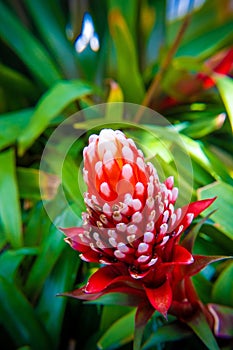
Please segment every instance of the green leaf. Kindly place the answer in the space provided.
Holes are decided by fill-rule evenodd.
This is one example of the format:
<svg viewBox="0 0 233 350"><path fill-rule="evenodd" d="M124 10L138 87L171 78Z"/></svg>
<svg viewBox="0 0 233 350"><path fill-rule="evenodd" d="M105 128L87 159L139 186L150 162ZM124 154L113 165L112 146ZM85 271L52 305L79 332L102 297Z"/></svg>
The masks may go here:
<svg viewBox="0 0 233 350"><path fill-rule="evenodd" d="M138 103L142 101L145 91L143 84L142 78L139 71L136 52L132 38L127 25L124 18L121 13L118 9L114 9L109 12L109 25L111 34L116 47L117 55L117 61L118 81L123 90L124 95L127 102Z"/></svg>
<svg viewBox="0 0 233 350"><path fill-rule="evenodd" d="M153 348L161 343L170 342L172 342L186 338L192 335L192 332L184 325L180 323L176 322L169 324L160 327L154 332L152 334L146 341L142 346L142 350L146 350L152 348Z"/></svg>
<svg viewBox="0 0 233 350"><path fill-rule="evenodd" d="M40 171L36 169L29 168L25 168L17 167L17 175L19 186L20 198L28 199L43 200L47 200L51 199L56 195L58 186L59 186L60 182L57 176Z"/></svg>
<svg viewBox="0 0 233 350"><path fill-rule="evenodd" d="M59 344L60 335L66 304L68 299L56 297L57 294L67 290L71 290L75 281L77 273L77 270L80 265L80 260L77 256L77 252L71 250L68 245L64 250L49 276L46 280L36 309L36 313L39 317L44 325L49 335L51 335L52 341L54 345L54 349L57 349Z"/></svg>
<svg viewBox="0 0 233 350"><path fill-rule="evenodd" d="M195 289L197 290L197 293L199 297L203 303L207 303L210 301L211 297L212 283L207 280L204 276L199 273L199 274L196 275L192 277L192 281L193 281Z"/></svg>
<svg viewBox="0 0 233 350"><path fill-rule="evenodd" d="M216 74L215 78L216 84L220 94L223 101L228 114L228 115L231 125L233 131L233 101L232 97L233 93L233 79L227 76L217 76Z"/></svg>
<svg viewBox="0 0 233 350"><path fill-rule="evenodd" d="M33 75L46 86L50 86L62 77L58 71L52 60L44 48L30 32L29 30L25 28L16 16L1 2L0 5L0 12L1 16L0 25L0 35L3 40L10 46L26 65Z"/></svg>
<svg viewBox="0 0 233 350"><path fill-rule="evenodd" d="M26 149L30 147L35 140L48 126L51 120L57 116L60 112L72 102L77 99L82 98L83 96L91 94L93 91L93 87L92 87L86 83L79 80L72 81L60 81L44 94L37 104L35 111L28 126L20 136L18 140L19 144L19 154L22 156Z"/></svg>
<svg viewBox="0 0 233 350"><path fill-rule="evenodd" d="M105 305L102 310L101 317L100 331L102 332L102 333L107 331L110 326L120 318L131 311L133 309L130 307L120 307L116 305L113 304L114 302L113 300L112 304L113 305ZM112 296L112 293L110 293L110 296Z"/></svg>
<svg viewBox="0 0 233 350"><path fill-rule="evenodd" d="M216 335L222 338L232 338L233 336L233 330L232 326L233 322L233 308L227 307L222 305L214 304L210 303L212 304L208 304L208 308L210 312L211 312L215 322L214 327L214 331Z"/></svg>
<svg viewBox="0 0 233 350"><path fill-rule="evenodd" d="M2 277L0 277L0 322L5 328L11 336L16 346L30 345L32 349L38 350L45 349L51 349L51 344L49 336L35 314L32 307L19 290L12 284Z"/></svg>
<svg viewBox="0 0 233 350"><path fill-rule="evenodd" d="M233 187L223 182L218 181L207 186L203 187L198 190L198 196L200 199L204 199L213 197L217 196L217 198L213 204L203 213L207 214L214 209L216 210L211 217L216 223L216 227L220 230L227 236L233 240L232 212L233 202Z"/></svg>
<svg viewBox="0 0 233 350"><path fill-rule="evenodd" d="M3 252L0 256L0 275L6 278L9 282L10 280L12 283L18 268L25 256L26 255L33 255L38 253L38 249L34 248L20 248L22 249L14 250L8 250Z"/></svg>
<svg viewBox="0 0 233 350"><path fill-rule="evenodd" d="M25 97L25 95L29 97L34 99L37 95L37 92L34 84L27 78L22 74L2 64L0 64L0 82L2 87L6 89L7 89L13 93L16 93Z"/></svg>
<svg viewBox="0 0 233 350"><path fill-rule="evenodd" d="M1 197L0 206L0 216L2 223L4 233L9 243L15 248L21 247L23 243L21 218L19 197L18 190L16 175L15 162L15 158L14 151L11 149L0 154L0 164L4 165L0 167L0 172L0 199Z"/></svg>
<svg viewBox="0 0 233 350"><path fill-rule="evenodd" d="M37 28L47 46L52 53L54 58L67 78L72 78L77 77L77 63L75 58L76 54L75 49L67 39L65 35L65 31L58 21L54 13L54 9L51 1L43 0L33 2L29 0L24 0L24 2L33 19L33 23ZM55 6L59 7L58 2Z"/></svg>
<svg viewBox="0 0 233 350"><path fill-rule="evenodd" d="M112 325L101 337L98 342L98 348L101 350L110 350L116 349L121 346L128 343L133 340L134 328L134 319L136 310L133 310L119 319L119 320L112 324Z"/></svg>
<svg viewBox="0 0 233 350"><path fill-rule="evenodd" d="M182 139L184 142L187 151L193 159L207 171L208 171L213 178L217 180L221 180L220 179L233 185L233 180L231 176L229 174L228 170L220 160L206 147L200 142L194 140L184 135L182 135Z"/></svg>
<svg viewBox="0 0 233 350"><path fill-rule="evenodd" d="M200 138L209 134L221 128L225 120L225 115L226 114L222 113L217 116L211 117L204 117L199 120L190 122L187 126L182 129L182 133L183 133L188 136L194 138Z"/></svg>
<svg viewBox="0 0 233 350"><path fill-rule="evenodd" d="M208 324L204 315L201 310L198 310L191 320L187 323L194 332L202 341L206 346L208 349L215 350L220 350L216 340Z"/></svg>
<svg viewBox="0 0 233 350"><path fill-rule="evenodd" d="M41 252L38 256L33 265L30 271L25 287L26 293L32 298L36 298L40 293L44 283L46 279L52 270L55 264L62 252L65 247L65 245L62 233L55 228L50 229L50 230L46 240L42 244L42 248Z"/></svg>
<svg viewBox="0 0 233 350"><path fill-rule="evenodd" d="M33 109L29 108L30 109L25 109L20 111L7 113L6 114L2 114L0 118L0 150L15 143L21 132L26 128L30 121L31 117L33 113Z"/></svg>
<svg viewBox="0 0 233 350"><path fill-rule="evenodd" d="M230 306L232 306L233 308L233 262L231 262L223 271L217 279L215 283L214 284L212 291L212 302Z"/></svg>
<svg viewBox="0 0 233 350"><path fill-rule="evenodd" d="M46 280L56 264L64 249L66 247L66 243L64 241L64 236L61 232L57 227L61 227L78 226L81 222L81 213L79 213L79 219L77 216L71 217L70 212L71 209L68 207L58 208L59 203L52 201L47 204L52 205L55 218L52 224L45 234L41 243L41 251L30 270L26 283L25 288L27 294L33 299L37 297L41 291ZM80 210L79 207L76 211Z"/></svg>

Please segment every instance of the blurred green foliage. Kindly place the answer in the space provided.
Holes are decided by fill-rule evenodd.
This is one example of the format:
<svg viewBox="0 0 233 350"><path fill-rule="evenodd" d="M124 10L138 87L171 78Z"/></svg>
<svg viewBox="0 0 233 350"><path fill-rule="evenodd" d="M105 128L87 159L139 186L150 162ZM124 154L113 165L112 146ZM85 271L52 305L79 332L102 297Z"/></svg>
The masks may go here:
<svg viewBox="0 0 233 350"><path fill-rule="evenodd" d="M55 295L72 289L87 279L94 267L81 262L76 254L64 243L62 233L56 228L82 224L72 219L62 204L54 210L54 225L50 220L43 205L52 206L61 188L59 180L52 173L44 172L39 186L39 166L42 153L48 139L54 129L69 116L83 108L106 102L124 102L141 103L163 114L179 133L192 162L193 178L192 198L203 198L219 196L210 210L218 209L201 228L195 247L195 253L207 254L233 255L233 227L232 223L233 193L233 160L232 156L233 100L232 59L229 53L233 45L233 22L232 1L206 0L203 6L196 9L189 8L189 16L168 19L167 13L170 2L152 0L134 1L114 0L92 1L20 0L0 0L0 6L0 248L0 343L3 349L105 349L132 349L134 309L114 307L114 296L103 298L102 304L88 305ZM156 313L145 332L143 349L206 349L189 329L170 316L167 324ZM232 286L233 274L232 263L228 261L207 268L193 280L203 302L216 302L233 308ZM62 186L70 203L81 216L83 205L82 195L77 189L76 180L87 136L84 136L65 162L62 177ZM81 52L75 51L75 41L82 29L83 16L86 11L92 15L95 30L99 37L100 49L94 52L89 45ZM145 135L143 142L156 153L164 172L168 176L175 173L175 163L164 158L164 154L158 150L156 141ZM147 125L148 130L169 144L168 149L175 147L176 141L169 130ZM186 169L182 159L176 159L176 164L184 168L183 187L190 191L188 179L192 174ZM232 349L232 338L219 342L219 348L226 350ZM88 129L92 125L90 120L85 120L85 116L75 128ZM135 139L143 136L136 130L127 130L128 134ZM111 123L111 110L106 114L104 122ZM223 68L228 65L227 72L216 69L224 61ZM210 86L204 85L208 76L213 77ZM56 168L56 158L50 166Z"/></svg>

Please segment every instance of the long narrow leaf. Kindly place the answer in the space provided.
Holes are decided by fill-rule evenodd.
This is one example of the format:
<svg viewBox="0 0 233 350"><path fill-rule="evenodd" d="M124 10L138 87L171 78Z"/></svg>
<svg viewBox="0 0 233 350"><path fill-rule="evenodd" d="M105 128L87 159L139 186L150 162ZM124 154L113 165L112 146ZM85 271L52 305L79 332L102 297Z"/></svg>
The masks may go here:
<svg viewBox="0 0 233 350"><path fill-rule="evenodd" d="M116 8L110 12L109 19L109 24L113 39L116 46L117 53L118 71L118 81L123 90L125 98L129 102L136 103L140 103L142 100L145 92L142 79L140 75L138 66L137 57L133 41L126 23L121 13ZM129 79L125 79L128 75Z"/></svg>
<svg viewBox="0 0 233 350"><path fill-rule="evenodd" d="M0 154L0 165L1 163L0 172L0 199L0 216L2 223L4 232L7 239L10 244L15 248L21 247L23 243L21 218L19 198L18 188L16 176L15 162L15 158L14 151L11 149Z"/></svg>
<svg viewBox="0 0 233 350"><path fill-rule="evenodd" d="M54 346L55 350L58 346L65 308L67 302L67 298L58 298L56 295L66 290L70 290L73 286L76 276L77 270L80 264L80 259L77 258L77 253L73 251L67 246L57 262L52 272L47 279L45 283L36 309L36 313L40 318L48 332L51 336Z"/></svg>
<svg viewBox="0 0 233 350"><path fill-rule="evenodd" d="M24 0L25 5L26 3L27 9L31 15L35 24L39 31L44 41L52 52L55 59L61 68L67 78L73 78L77 77L77 63L75 58L76 54L75 50L68 41L65 35L65 30L61 27L54 14L53 10L53 6L51 6L51 1L42 0L33 2L29 0ZM55 5L59 8L59 2ZM48 35L48 33L52 33L54 35Z"/></svg>
<svg viewBox="0 0 233 350"><path fill-rule="evenodd" d="M0 6L0 12L1 16L0 25L0 36L15 52L27 66L34 76L41 82L46 86L49 86L58 80L62 78L61 74L58 71L50 57L44 48L30 32L26 29L9 9L1 1Z"/></svg>
<svg viewBox="0 0 233 350"><path fill-rule="evenodd" d="M17 346L30 345L31 348L36 350L47 349L51 349L51 345L50 338L34 312L32 307L26 299L18 289L12 284L2 277L0 277L0 322L5 328L9 333Z"/></svg>
<svg viewBox="0 0 233 350"><path fill-rule="evenodd" d="M93 92L93 87L84 82L77 80L72 81L60 81L52 88L44 94L37 104L36 108L29 125L19 137L19 154L22 155L28 147L30 147L34 141L47 127L52 119L58 115L66 106L73 101L80 98Z"/></svg>

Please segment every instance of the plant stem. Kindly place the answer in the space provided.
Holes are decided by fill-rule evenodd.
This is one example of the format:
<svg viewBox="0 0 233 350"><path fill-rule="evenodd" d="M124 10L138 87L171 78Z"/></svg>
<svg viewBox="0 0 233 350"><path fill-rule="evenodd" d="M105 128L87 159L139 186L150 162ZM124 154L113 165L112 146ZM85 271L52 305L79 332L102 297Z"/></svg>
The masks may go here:
<svg viewBox="0 0 233 350"><path fill-rule="evenodd" d="M160 69L156 75L155 76L151 84L148 89L142 102L142 106L148 106L153 98L157 97L159 93L159 83L160 83L163 76L170 64L179 46L185 32L190 22L191 18L191 13L188 13L185 18L177 35L174 42L161 65ZM143 109L139 109L139 110L134 119L134 122L137 123L139 122L143 114Z"/></svg>

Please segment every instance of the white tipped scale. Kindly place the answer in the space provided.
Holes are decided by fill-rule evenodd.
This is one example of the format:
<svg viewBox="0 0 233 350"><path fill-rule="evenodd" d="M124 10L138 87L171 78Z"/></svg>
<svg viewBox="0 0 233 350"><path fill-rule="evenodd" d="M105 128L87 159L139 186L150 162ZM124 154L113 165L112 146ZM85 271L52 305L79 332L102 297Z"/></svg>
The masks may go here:
<svg viewBox="0 0 233 350"><path fill-rule="evenodd" d="M176 234L176 236L180 235L182 232L184 228L184 226L182 225L180 225Z"/></svg>
<svg viewBox="0 0 233 350"><path fill-rule="evenodd" d="M103 213L109 215L113 214L112 213L111 208L109 205L109 204L105 203L103 206Z"/></svg>
<svg viewBox="0 0 233 350"><path fill-rule="evenodd" d="M115 249L114 254L117 259L124 259L126 256L124 252L123 254L120 250L116 250Z"/></svg>
<svg viewBox="0 0 233 350"><path fill-rule="evenodd" d="M84 235L89 241L91 239L90 234L90 232L88 231L84 231Z"/></svg>
<svg viewBox="0 0 233 350"><path fill-rule="evenodd" d="M154 210L152 210L149 216L149 220L151 221L155 219L156 213L156 211Z"/></svg>
<svg viewBox="0 0 233 350"><path fill-rule="evenodd" d="M119 223L116 225L116 229L121 232L125 232L127 228L127 225L123 223Z"/></svg>
<svg viewBox="0 0 233 350"><path fill-rule="evenodd" d="M188 225L190 225L194 218L194 214L193 213L189 213L185 216L187 217L187 221Z"/></svg>
<svg viewBox="0 0 233 350"><path fill-rule="evenodd" d="M105 215L103 214L101 214L99 218L100 218L100 220L102 223L107 225L108 223L108 221Z"/></svg>
<svg viewBox="0 0 233 350"><path fill-rule="evenodd" d="M137 148L134 141L130 138L127 139L127 140L131 148L132 148L138 151L138 152L141 150L137 150Z"/></svg>
<svg viewBox="0 0 233 350"><path fill-rule="evenodd" d="M164 205L165 204L161 203L159 205L159 210L160 214L162 214L164 210Z"/></svg>
<svg viewBox="0 0 233 350"><path fill-rule="evenodd" d="M103 182L100 186L100 189L101 193L108 197L108 195L109 197L111 192L109 186L107 182Z"/></svg>
<svg viewBox="0 0 233 350"><path fill-rule="evenodd" d="M170 214L173 214L174 212L174 207L172 203L170 203L169 206Z"/></svg>
<svg viewBox="0 0 233 350"><path fill-rule="evenodd" d="M116 239L117 238L117 234L115 230L109 229L107 232L109 237L112 237Z"/></svg>
<svg viewBox="0 0 233 350"><path fill-rule="evenodd" d="M84 244L88 244L89 246L89 240L83 235L85 234L79 234L79 237Z"/></svg>
<svg viewBox="0 0 233 350"><path fill-rule="evenodd" d="M115 238L111 237L110 236L109 241L110 245L115 248L117 247L117 242Z"/></svg>
<svg viewBox="0 0 233 350"><path fill-rule="evenodd" d="M137 195L143 195L144 191L144 189L145 189L143 184L141 182L137 182L135 186L135 190Z"/></svg>
<svg viewBox="0 0 233 350"><path fill-rule="evenodd" d="M93 142L97 142L95 141L97 140L99 136L95 134L91 134L93 135L90 135L89 140L89 144ZM85 148L87 148L86 146Z"/></svg>
<svg viewBox="0 0 233 350"><path fill-rule="evenodd" d="M109 150L105 151L105 152L103 156L103 163L107 169L111 169L112 165L113 167L114 161L114 157L111 151Z"/></svg>
<svg viewBox="0 0 233 350"><path fill-rule="evenodd" d="M115 154L117 153L117 147L115 143L115 134L112 138L111 134L109 135L105 135L105 137L101 137L101 133L100 134L98 145L98 153L100 158L102 159L104 155L104 153L108 150L110 150L114 156L115 158ZM102 132L104 130L100 131Z"/></svg>
<svg viewBox="0 0 233 350"><path fill-rule="evenodd" d="M84 256L82 255L84 254L79 254L80 259L86 262L90 262L89 259L88 259Z"/></svg>
<svg viewBox="0 0 233 350"><path fill-rule="evenodd" d="M133 170L130 164L125 164L124 166L123 164L122 171L122 177L126 180L130 180L132 178L133 174Z"/></svg>
<svg viewBox="0 0 233 350"><path fill-rule="evenodd" d="M154 198L150 197L148 197L146 201L146 205L147 205L149 209L152 209L154 205Z"/></svg>
<svg viewBox="0 0 233 350"><path fill-rule="evenodd" d="M152 183L150 182L148 183L147 192L148 196L153 196L154 192L154 187Z"/></svg>
<svg viewBox="0 0 233 350"><path fill-rule="evenodd" d="M157 262L158 258L152 258L150 262L149 261L148 266L152 266Z"/></svg>
<svg viewBox="0 0 233 350"><path fill-rule="evenodd" d="M103 244L101 240L100 240L96 241L96 243L97 247L101 249L105 249L106 248L104 244Z"/></svg>
<svg viewBox="0 0 233 350"><path fill-rule="evenodd" d="M96 241L99 240L99 233L95 232L93 233L93 237Z"/></svg>
<svg viewBox="0 0 233 350"><path fill-rule="evenodd" d="M164 193L166 199L168 192L168 190L165 184L161 183L163 184L160 184L160 189L162 193Z"/></svg>
<svg viewBox="0 0 233 350"><path fill-rule="evenodd" d="M178 192L179 192L177 187L174 187L172 190L172 202L175 203L178 197Z"/></svg>
<svg viewBox="0 0 233 350"><path fill-rule="evenodd" d="M172 202L172 194L171 190L167 190L167 198L169 202Z"/></svg>
<svg viewBox="0 0 233 350"><path fill-rule="evenodd" d="M147 231L153 231L154 229L154 222L153 221L149 221L151 222L147 223L146 228Z"/></svg>
<svg viewBox="0 0 233 350"><path fill-rule="evenodd" d="M128 244L132 244L136 239L136 235L134 234L127 236L127 241L130 243Z"/></svg>
<svg viewBox="0 0 233 350"><path fill-rule="evenodd" d="M130 250L128 246L127 248L127 245L122 242L118 243L117 247L119 251L121 251L123 253L128 253Z"/></svg>
<svg viewBox="0 0 233 350"><path fill-rule="evenodd" d="M122 216L120 212L119 211L115 211L115 213L114 211L112 216L115 221L120 222L122 220Z"/></svg>
<svg viewBox="0 0 233 350"><path fill-rule="evenodd" d="M176 222L176 214L174 213L170 216L169 221L169 228L175 227L174 226Z"/></svg>
<svg viewBox="0 0 233 350"><path fill-rule="evenodd" d="M142 255L137 259L138 263L146 263L150 258L151 257L146 255Z"/></svg>
<svg viewBox="0 0 233 350"><path fill-rule="evenodd" d="M95 155L95 145L94 143L90 143L88 147L86 152L86 156L84 157L88 158L88 159L91 164L93 160Z"/></svg>
<svg viewBox="0 0 233 350"><path fill-rule="evenodd" d="M133 199L131 204L132 208L136 211L140 210L142 208L142 204L140 200L138 199Z"/></svg>
<svg viewBox="0 0 233 350"><path fill-rule="evenodd" d="M127 205L131 205L133 198L132 200L132 195L128 193L126 193L124 197L124 203L127 207Z"/></svg>
<svg viewBox="0 0 233 350"><path fill-rule="evenodd" d="M94 204L99 205L99 202L96 196L94 195L92 195L91 198ZM101 209L102 211L102 208Z"/></svg>
<svg viewBox="0 0 233 350"><path fill-rule="evenodd" d="M88 169L87 171L84 167L83 172L83 178L85 183L88 184Z"/></svg>
<svg viewBox="0 0 233 350"><path fill-rule="evenodd" d="M127 233L131 235L136 233L137 229L137 226L133 224L131 226L130 224L127 228Z"/></svg>
<svg viewBox="0 0 233 350"><path fill-rule="evenodd" d="M139 168L144 172L145 170L145 164L142 158L141 157L137 157L136 163Z"/></svg>
<svg viewBox="0 0 233 350"><path fill-rule="evenodd" d="M175 177L171 176L167 178L165 182L166 185L168 189L172 189L174 185L174 178Z"/></svg>
<svg viewBox="0 0 233 350"><path fill-rule="evenodd" d="M122 149L122 154L124 158L128 161L129 161L133 162L134 160L134 156L133 151L129 148L131 147L124 146Z"/></svg>
<svg viewBox="0 0 233 350"><path fill-rule="evenodd" d="M132 217L132 222L135 223L140 223L142 220L142 214L139 212L137 212L133 214Z"/></svg>
<svg viewBox="0 0 233 350"><path fill-rule="evenodd" d="M163 214L163 218L162 222L164 223L168 223L167 222L169 218L169 211L167 210L165 210Z"/></svg>
<svg viewBox="0 0 233 350"><path fill-rule="evenodd" d="M99 251L96 247L96 245L92 242L89 244L91 249L94 251L99 253Z"/></svg>
<svg viewBox="0 0 233 350"><path fill-rule="evenodd" d="M154 239L154 235L153 233L148 231L149 232L145 232L144 235L143 239L144 243L152 243L152 242Z"/></svg>
<svg viewBox="0 0 233 350"><path fill-rule="evenodd" d="M96 162L95 166L95 170L96 174L100 177L100 174L102 174L102 168L103 164L102 161L97 161L99 162Z"/></svg>
<svg viewBox="0 0 233 350"><path fill-rule="evenodd" d="M162 243L161 241L160 246L162 246L166 244L169 239L169 236L165 236L162 240Z"/></svg>
<svg viewBox="0 0 233 350"><path fill-rule="evenodd" d="M139 254L145 253L148 252L149 246L147 243L142 242L138 245L138 249L137 249Z"/></svg>
<svg viewBox="0 0 233 350"><path fill-rule="evenodd" d="M163 223L160 227L160 232L158 232L162 235L166 234L166 233L168 229L168 225L165 223Z"/></svg>

